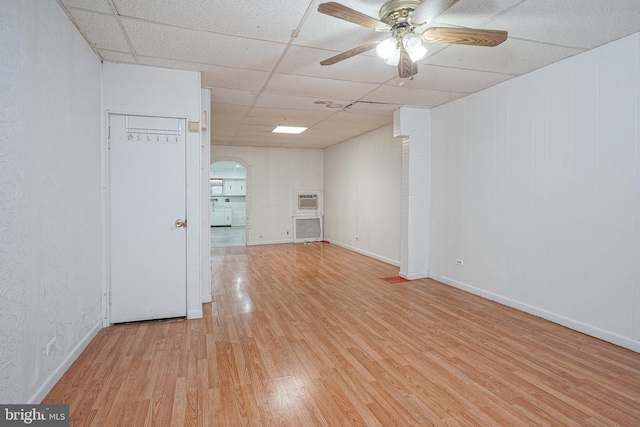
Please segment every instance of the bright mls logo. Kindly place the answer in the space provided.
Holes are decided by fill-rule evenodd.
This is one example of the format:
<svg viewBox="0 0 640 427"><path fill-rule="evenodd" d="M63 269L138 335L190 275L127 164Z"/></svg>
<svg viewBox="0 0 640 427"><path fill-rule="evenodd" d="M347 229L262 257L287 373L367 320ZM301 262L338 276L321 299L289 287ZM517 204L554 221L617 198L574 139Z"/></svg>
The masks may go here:
<svg viewBox="0 0 640 427"><path fill-rule="evenodd" d="M0 427L26 426L24 425L43 427L69 427L69 405L0 405Z"/></svg>

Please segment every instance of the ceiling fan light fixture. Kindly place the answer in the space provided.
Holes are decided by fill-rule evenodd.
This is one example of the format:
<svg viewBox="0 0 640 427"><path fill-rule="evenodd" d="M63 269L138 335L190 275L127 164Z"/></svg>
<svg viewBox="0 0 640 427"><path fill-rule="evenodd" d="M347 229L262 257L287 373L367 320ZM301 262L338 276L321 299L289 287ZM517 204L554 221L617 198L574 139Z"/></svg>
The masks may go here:
<svg viewBox="0 0 640 427"><path fill-rule="evenodd" d="M385 59L384 60L385 63L391 66L398 66L398 64L400 60L400 49L396 47L393 51L392 55Z"/></svg>
<svg viewBox="0 0 640 427"><path fill-rule="evenodd" d="M414 63L418 61L423 58L427 54L427 49L423 46L421 37L414 33L408 33L402 36L402 41L404 46L411 59Z"/></svg>
<svg viewBox="0 0 640 427"><path fill-rule="evenodd" d="M427 53L427 49L421 44L415 48L408 52L411 59L414 63L420 60L425 57Z"/></svg>
<svg viewBox="0 0 640 427"><path fill-rule="evenodd" d="M387 59L391 57L396 49L397 42L396 42L395 38L391 37L383 41L376 46L376 51L379 56L383 59Z"/></svg>
<svg viewBox="0 0 640 427"><path fill-rule="evenodd" d="M415 49L422 45L422 43L421 38L417 35L413 33L406 33L402 38L403 43L408 52L410 52Z"/></svg>

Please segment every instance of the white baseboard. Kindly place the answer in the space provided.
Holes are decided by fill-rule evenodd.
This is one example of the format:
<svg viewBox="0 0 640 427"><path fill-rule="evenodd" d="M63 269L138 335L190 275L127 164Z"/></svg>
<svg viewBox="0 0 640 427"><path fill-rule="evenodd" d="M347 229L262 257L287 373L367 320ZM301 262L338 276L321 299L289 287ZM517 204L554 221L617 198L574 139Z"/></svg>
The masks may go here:
<svg viewBox="0 0 640 427"><path fill-rule="evenodd" d="M366 256L386 263L394 266L399 267L400 265L399 261L390 259L386 257L357 248L344 244L339 242L329 241L329 243L352 251Z"/></svg>
<svg viewBox="0 0 640 427"><path fill-rule="evenodd" d="M203 295L202 298L202 303L208 303L212 302L212 295L210 294L208 295Z"/></svg>
<svg viewBox="0 0 640 427"><path fill-rule="evenodd" d="M188 310L187 315L187 319L198 319L203 318L203 311L202 309L199 309L195 310Z"/></svg>
<svg viewBox="0 0 640 427"><path fill-rule="evenodd" d="M58 366L40 386L28 400L27 404L40 404L42 401L69 368L103 327L103 321L101 318L76 345L62 361Z"/></svg>
<svg viewBox="0 0 640 427"><path fill-rule="evenodd" d="M292 237L291 239L283 240L260 241L255 241L247 242L247 246L262 245L278 244L289 243L293 243Z"/></svg>
<svg viewBox="0 0 640 427"><path fill-rule="evenodd" d="M430 277L428 272L409 274L405 273L407 272L400 271L399 276L404 278L408 280L416 280L426 278Z"/></svg>
<svg viewBox="0 0 640 427"><path fill-rule="evenodd" d="M480 289L474 286L449 278L430 273L429 277L433 279L465 291L536 316L560 325L628 349L636 352L640 352L640 342L628 337L570 318L506 297L502 295Z"/></svg>

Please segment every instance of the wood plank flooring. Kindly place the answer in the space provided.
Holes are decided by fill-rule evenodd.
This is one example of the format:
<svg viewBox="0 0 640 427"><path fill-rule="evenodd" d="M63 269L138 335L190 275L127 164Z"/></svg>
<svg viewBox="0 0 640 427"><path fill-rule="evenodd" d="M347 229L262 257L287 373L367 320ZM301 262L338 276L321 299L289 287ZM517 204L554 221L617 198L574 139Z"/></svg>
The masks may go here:
<svg viewBox="0 0 640 427"><path fill-rule="evenodd" d="M69 403L73 426L495 426L640 426L640 355L428 279L391 284L380 279L397 275L399 269L329 244L317 243L307 245L290 244L212 249L213 303L205 305L204 319L118 326L102 330L45 399L44 403Z"/></svg>

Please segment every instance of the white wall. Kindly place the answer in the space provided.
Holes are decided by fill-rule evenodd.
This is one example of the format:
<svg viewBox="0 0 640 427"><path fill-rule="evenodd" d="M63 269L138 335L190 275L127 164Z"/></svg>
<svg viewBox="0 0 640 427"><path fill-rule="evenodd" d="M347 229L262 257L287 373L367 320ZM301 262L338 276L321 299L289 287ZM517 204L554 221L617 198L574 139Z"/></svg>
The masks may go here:
<svg viewBox="0 0 640 427"><path fill-rule="evenodd" d="M324 171L325 239L332 243L389 263L398 266L400 261L401 194L402 142L401 138L394 138L392 126L390 125L324 149Z"/></svg>
<svg viewBox="0 0 640 427"><path fill-rule="evenodd" d="M432 110L433 136L431 276L640 352L640 161L639 140L640 33L631 36ZM455 266L455 258L464 259L464 266Z"/></svg>
<svg viewBox="0 0 640 427"><path fill-rule="evenodd" d="M105 122L107 112L138 114L185 118L189 121L201 122L201 88L199 72L184 71L104 62L103 67L103 107L105 111ZM206 289L207 284L200 284L200 264L209 261L201 259L200 242L202 238L208 238L208 230L203 230L201 225L202 181L200 132L187 132L186 174L187 190L186 199L189 227L187 227L187 314L189 318L202 317L202 298L201 289Z"/></svg>
<svg viewBox="0 0 640 427"><path fill-rule="evenodd" d="M210 163L222 160L239 160L247 169L247 194L246 198L247 220L247 245L293 242L293 203L294 191L299 189L322 190L323 182L323 155L321 149L296 149L222 146L212 145Z"/></svg>
<svg viewBox="0 0 640 427"><path fill-rule="evenodd" d="M0 141L0 403L39 403L72 362L101 328L101 285L102 281L101 246L101 161L100 62L54 1L3 1L0 7ZM55 341L48 356L45 349L54 337Z"/></svg>

